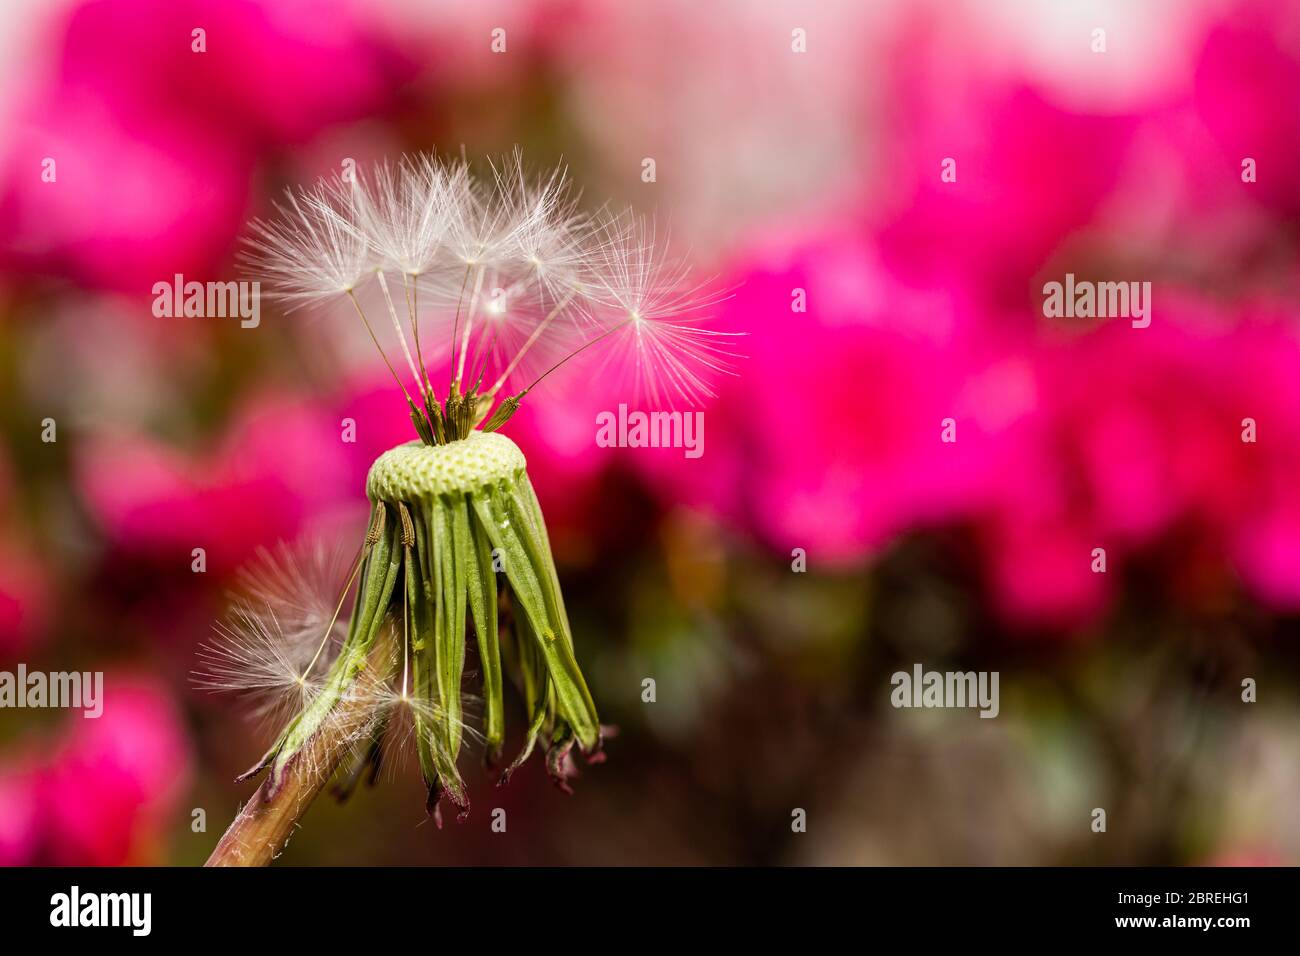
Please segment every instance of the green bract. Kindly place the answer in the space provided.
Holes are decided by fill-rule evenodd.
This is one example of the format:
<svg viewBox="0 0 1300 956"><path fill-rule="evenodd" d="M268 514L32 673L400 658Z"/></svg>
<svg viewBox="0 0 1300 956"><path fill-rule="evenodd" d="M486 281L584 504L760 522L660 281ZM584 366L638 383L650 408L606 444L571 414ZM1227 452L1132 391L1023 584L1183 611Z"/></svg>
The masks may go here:
<svg viewBox="0 0 1300 956"><path fill-rule="evenodd" d="M366 484L373 515L360 563L358 594L344 642L319 693L290 721L257 769L270 765L273 791L306 742L326 724L336 703L359 688L373 646L388 613L403 617L418 756L429 791L431 811L444 793L463 813L469 805L457 767L464 727L461 693L468 631L472 625L482 673L483 727L488 765L497 764L504 740L503 662L520 690L529 716L523 749L506 771L507 775L533 752L539 734L546 738L548 771L563 785L566 759L575 742L589 757L600 749L600 729L593 700L578 665L543 517L519 448L503 434L472 431L466 438L435 446L413 441L387 451L373 464Z"/></svg>

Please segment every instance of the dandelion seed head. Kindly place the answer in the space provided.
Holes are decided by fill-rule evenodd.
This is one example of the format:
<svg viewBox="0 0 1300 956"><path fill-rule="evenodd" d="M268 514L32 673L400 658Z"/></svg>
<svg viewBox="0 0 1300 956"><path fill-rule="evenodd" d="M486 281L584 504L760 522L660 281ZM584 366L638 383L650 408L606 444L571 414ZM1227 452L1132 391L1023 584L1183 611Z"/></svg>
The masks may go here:
<svg viewBox="0 0 1300 956"><path fill-rule="evenodd" d="M632 213L585 209L564 165L534 171L516 149L478 176L465 161L418 155L380 164L349 182L336 178L290 194L276 221L253 223L246 259L289 304L347 294L404 393L414 399L417 430L429 445L464 438L466 429L485 419L502 388L524 395L560 366L584 354L602 370L611 370L640 397L656 405L693 404L713 395L715 379L733 371L735 336L706 327L708 310L724 297L708 283L693 281L688 260L671 252L653 219ZM473 390L482 416L424 413L419 399L430 389L452 399ZM402 358L391 362L367 314L392 321ZM426 353L451 369L446 387L435 389L429 377ZM378 296L354 294L368 276L378 276ZM441 416L453 422L450 433L437 422Z"/></svg>

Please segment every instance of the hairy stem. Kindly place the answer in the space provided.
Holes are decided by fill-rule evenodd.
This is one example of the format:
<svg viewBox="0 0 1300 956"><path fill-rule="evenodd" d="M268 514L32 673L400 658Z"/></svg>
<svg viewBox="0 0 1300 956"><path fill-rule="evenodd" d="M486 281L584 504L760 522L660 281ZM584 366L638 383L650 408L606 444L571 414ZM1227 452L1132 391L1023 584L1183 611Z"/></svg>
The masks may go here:
<svg viewBox="0 0 1300 956"><path fill-rule="evenodd" d="M334 707L333 719L326 721L285 769L281 786L272 794L273 776L268 776L242 808L214 849L205 866L267 866L284 849L307 810L357 744L357 729L373 719L374 706L365 696L344 695ZM376 641L368 659L373 667L391 670L394 663L392 636L386 634Z"/></svg>

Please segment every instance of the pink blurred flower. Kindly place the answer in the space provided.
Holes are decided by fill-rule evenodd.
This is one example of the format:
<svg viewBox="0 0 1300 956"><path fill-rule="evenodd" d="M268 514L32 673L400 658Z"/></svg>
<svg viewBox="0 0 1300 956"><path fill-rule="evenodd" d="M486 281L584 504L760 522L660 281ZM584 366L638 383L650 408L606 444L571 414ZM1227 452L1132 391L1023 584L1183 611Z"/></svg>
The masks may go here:
<svg viewBox="0 0 1300 956"><path fill-rule="evenodd" d="M724 308L720 326L747 330L739 379L705 415L708 423L724 416L728 427L710 429L704 458L713 481L702 476L705 469L683 462L676 489L727 516L749 519L761 536L783 550L802 546L826 562L856 561L878 549L900 531L952 518L986 497L995 464L990 441L1024 410L1026 382L1016 363L994 362L999 357L959 297L946 291L923 292L898 280L881 265L875 246L852 227L841 227L811 239L762 245L735 273L743 283ZM944 420L955 419L959 441L943 441ZM806 295L807 312L791 309L798 289ZM1001 404L987 415L985 397L991 391Z"/></svg>
<svg viewBox="0 0 1300 956"><path fill-rule="evenodd" d="M11 758L6 765L0 765L0 866L15 866L28 865L35 860L40 838L39 821L40 807L37 776L26 757L20 755L15 759Z"/></svg>
<svg viewBox="0 0 1300 956"><path fill-rule="evenodd" d="M0 201L10 226L0 253L12 267L62 273L84 283L140 295L177 272L204 279L227 259L243 220L256 157L270 148L301 142L328 125L369 115L384 103L400 65L365 34L350 4L236 0L216 6L192 0L162 5L144 0L93 0L75 7L66 22L50 25L63 36L49 83L36 85L4 161L7 188ZM192 51L192 30L206 30L206 52ZM45 159L55 161L56 181L42 181Z"/></svg>
<svg viewBox="0 0 1300 956"><path fill-rule="evenodd" d="M7 157L5 181L10 185L0 203L10 227L2 252L11 266L62 273L89 285L145 296L155 282L179 273L201 276L218 259L227 255L242 219L252 159L237 141L184 121L162 116L131 130L107 113L95 99L64 93L43 104L31 122L17 131ZM53 159L57 181L42 182L42 163Z"/></svg>
<svg viewBox="0 0 1300 956"><path fill-rule="evenodd" d="M192 548L205 547L209 572L227 573L246 560L257 546L295 538L308 519L364 492L355 483L340 422L322 408L299 400L263 397L244 408L218 446L207 452L185 453L142 435L100 436L81 450L77 470L81 492L110 542L131 555L188 566Z"/></svg>
<svg viewBox="0 0 1300 956"><path fill-rule="evenodd" d="M744 285L724 310L727 323L750 331L740 379L707 414L727 425L712 430L701 463L660 458L673 497L750 528L780 552L802 546L825 561L859 562L901 534L935 524L972 525L983 548L991 604L1008 620L1032 629L1064 630L1085 626L1108 608L1114 584L1134 560L1179 541L1195 545L1186 554L1216 553L1225 588L1235 571L1253 597L1284 610L1300 605L1300 492L1291 478L1300 471L1300 336L1294 315L1256 306L1222 307L1165 285L1153 325L1137 330L1122 320L1074 330L1037 323L1033 336L1011 334L996 305L936 286L924 292L892 275L859 226L850 225L757 246L736 270ZM940 422L955 419L958 442L940 442ZM1107 574L1092 572L1093 548L1106 548ZM1258 421L1259 442L1240 440L1245 418ZM797 289L807 294L807 313L790 310ZM1189 568L1168 561L1171 588Z"/></svg>
<svg viewBox="0 0 1300 956"><path fill-rule="evenodd" d="M73 714L68 734L48 762L41 777L39 814L49 862L58 865L116 865L158 862L164 831L189 783L189 752L180 716L169 697L155 684L143 678L111 673L105 676L103 715L95 720Z"/></svg>
<svg viewBox="0 0 1300 956"><path fill-rule="evenodd" d="M1217 160L1225 175L1239 182L1242 161L1249 156L1257 163L1257 182L1243 186L1245 194L1270 204L1279 214L1293 216L1300 212L1300 187L1293 173L1300 155L1300 117L1295 109L1279 108L1279 96L1300 86L1300 26L1283 4L1244 2L1213 29L1207 39L1195 76L1195 103L1198 114L1213 135L1222 153ZM1201 162L1217 158L1201 156Z"/></svg>
<svg viewBox="0 0 1300 956"><path fill-rule="evenodd" d="M1275 506L1264 514L1251 520L1238 530L1234 544L1236 564L1241 574L1259 599L1267 606L1293 612L1300 608L1300 502L1291 501L1282 506Z"/></svg>
<svg viewBox="0 0 1300 956"><path fill-rule="evenodd" d="M1109 576L1093 573L1090 566L1095 538L1086 529L1067 518L1028 518L1003 511L987 521L983 540L987 564L987 577L992 605L1003 620L1029 630L1070 631L1090 623L1106 608L1112 592Z"/></svg>
<svg viewBox="0 0 1300 956"><path fill-rule="evenodd" d="M1030 281L1069 235L1089 224L1118 181L1136 124L1131 117L1095 115L1056 105L1042 91L1016 78L999 76L975 62L967 47L948 49L940 34L906 34L897 51L892 117L882 146L891 181L890 211L880 212L880 245L887 264L914 280L967 283L992 305L1024 306L1037 294ZM955 181L940 178L947 160L953 160Z"/></svg>
<svg viewBox="0 0 1300 956"><path fill-rule="evenodd" d="M95 92L118 114L190 116L245 142L297 143L325 125L365 116L384 101L393 74L403 66L367 34L358 6L344 0L228 0L216 6L202 0L176 0L161 6L153 0L91 0L74 9L65 27L59 81L68 88ZM192 31L204 30L205 52L194 52Z"/></svg>
<svg viewBox="0 0 1300 956"><path fill-rule="evenodd" d="M1300 471L1300 380L1294 372L1300 365L1300 317L1293 308L1255 307L1243 308L1231 349L1221 349L1213 373L1234 385L1226 402L1229 427L1236 442L1230 444L1244 478L1236 494L1217 498L1215 517L1228 523L1226 537L1231 560L1249 588L1267 606L1293 612L1300 609L1300 488L1295 480ZM1255 419L1258 431L1256 443L1240 442L1243 418Z"/></svg>
<svg viewBox="0 0 1300 956"><path fill-rule="evenodd" d="M112 866L161 862L167 830L189 783L190 763L189 747L179 712L162 688L152 679L126 672L111 672L105 676L102 716L90 720L73 710L53 739L36 744L30 738L0 766L0 865L75 865Z"/></svg>
<svg viewBox="0 0 1300 956"><path fill-rule="evenodd" d="M1282 371L1300 361L1300 340L1294 320L1255 309L1224 310L1175 293L1164 296L1160 318L1141 331L1113 322L1061 341L1037 343L1034 361L1041 405L1023 425L1014 467L1005 469L997 505L981 518L995 599L1014 619L1031 624L1084 624L1106 608L1107 582L1134 557L1181 542L1182 547L1219 555L1217 575L1225 581L1234 570L1255 598L1283 610L1300 604L1300 521L1300 490L1287 478L1300 468L1300 401L1294 376ZM1091 572L1092 549L1106 550L1107 575ZM1241 440L1245 418L1257 421L1258 442ZM1165 560L1175 591L1180 563Z"/></svg>

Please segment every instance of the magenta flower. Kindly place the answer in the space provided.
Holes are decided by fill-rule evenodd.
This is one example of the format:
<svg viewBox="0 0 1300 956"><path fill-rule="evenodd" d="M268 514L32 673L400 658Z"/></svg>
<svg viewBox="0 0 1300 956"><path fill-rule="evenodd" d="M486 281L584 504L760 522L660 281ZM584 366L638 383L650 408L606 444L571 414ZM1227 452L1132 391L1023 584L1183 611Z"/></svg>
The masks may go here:
<svg viewBox="0 0 1300 956"><path fill-rule="evenodd" d="M48 862L57 865L88 865L109 866L157 861L180 798L187 789L190 766L188 745L178 712L169 697L150 681L125 674L107 674L104 683L104 711L99 719L86 719L74 713L69 731L46 765L41 775L39 812Z"/></svg>
<svg viewBox="0 0 1300 956"><path fill-rule="evenodd" d="M1240 181L1243 159L1255 160L1256 181L1242 187L1242 194L1269 204L1279 215L1293 216L1300 212L1300 187L1293 173L1300 150L1300 117L1295 110L1278 109L1278 93L1300 87L1300 39L1288 27L1282 6L1270 3L1246 2L1216 26L1209 35L1195 72L1195 110L1217 143L1221 154L1197 157L1200 162L1215 161L1229 181Z"/></svg>
<svg viewBox="0 0 1300 956"><path fill-rule="evenodd" d="M2 159L7 187L0 199L9 224L0 259L18 270L35 269L69 275L82 283L138 294L178 272L205 279L231 254L245 211L256 157L271 148L300 143L332 124L374 114L388 98L394 75L409 69L369 38L346 3L276 3L242 0L216 6L191 0L159 6L146 0L98 0L75 7L64 25L49 84L35 87ZM205 30L199 53L194 30Z"/></svg>
<svg viewBox="0 0 1300 956"><path fill-rule="evenodd" d="M144 295L154 282L177 273L202 274L230 250L244 205L252 160L239 144L169 117L141 121L142 129L129 129L103 112L103 105L72 93L54 95L34 111L34 117L14 133L5 163L7 188L0 203L11 226L0 252L11 267L64 273L85 284ZM52 159L55 182L41 182L42 163Z"/></svg>
<svg viewBox="0 0 1300 956"><path fill-rule="evenodd" d="M302 401L265 398L243 410L217 447L189 455L143 435L107 437L91 442L82 450L77 468L79 484L88 506L112 545L138 557L189 565L192 548L205 548L208 571L229 572L250 556L257 546L295 537L310 516L323 513L355 491L341 426L331 416Z"/></svg>
<svg viewBox="0 0 1300 956"><path fill-rule="evenodd" d="M1068 330L1040 319L1036 337L1012 336L1000 310L939 285L926 292L893 276L855 227L839 227L810 239L786 238L758 247L735 272L741 288L724 310L750 322L745 373L705 415L714 427L699 463L660 455L650 467L680 501L708 508L735 525L749 527L782 554L800 546L824 560L860 562L903 533L938 524L971 526L982 546L990 604L1008 621L1030 629L1067 630L1088 625L1108 609L1118 576L1158 549L1172 549L1167 586L1181 592L1211 573L1225 592L1237 574L1248 592L1270 606L1288 610L1300 603L1300 495L1290 479L1300 467L1300 388L1293 373L1300 356L1294 317L1261 307L1222 308L1163 284L1159 319L1143 330L1121 320ZM958 441L943 443L941 422L952 418ZM1105 551L1106 573L1094 569L1098 547ZM1242 441L1251 419L1259 440ZM791 310L802 294L808 312Z"/></svg>
<svg viewBox="0 0 1300 956"><path fill-rule="evenodd" d="M105 675L103 712L99 718L88 719L72 711L54 741L26 742L0 766L0 865L75 865L112 866L159 863L181 797L188 786L190 768L189 747L180 717L169 697L151 680L122 671Z"/></svg>
<svg viewBox="0 0 1300 956"><path fill-rule="evenodd" d="M1066 631L1090 624L1107 608L1112 592L1111 577L1091 571L1090 556L1095 537L1077 522L1060 515L1027 517L1011 510L1002 510L986 518L982 540L985 550L987 584L994 609L1004 621L1029 630Z"/></svg>
<svg viewBox="0 0 1300 956"><path fill-rule="evenodd" d="M38 789L38 777L26 755L10 755L5 764L0 764L0 866L19 866L31 864L35 859L38 848L40 807Z"/></svg>
<svg viewBox="0 0 1300 956"><path fill-rule="evenodd" d="M905 60L896 86L894 136L886 141L888 169L910 173L893 201L899 212L883 215L879 235L884 261L908 277L941 284L960 280L991 303L1023 307L1032 296L1031 282L1055 250L1074 232L1090 224L1118 181L1135 126L1131 119L1075 112L1057 105L1032 86L980 76L919 73L928 67ZM943 177L947 160L952 160L952 182Z"/></svg>
<svg viewBox="0 0 1300 956"><path fill-rule="evenodd" d="M994 463L988 442L1022 411L1024 376L1011 364L999 364L963 303L953 292L924 292L897 279L882 266L874 246L846 227L812 239L765 246L737 270L738 292L722 309L726 321L749 323L743 375L706 414L706 423L725 422L707 430L706 451L698 463L681 460L674 488L689 503L708 504L731 518L750 518L761 536L782 550L802 546L826 561L855 561L875 551L900 531L954 517L986 497ZM990 390L1002 406L989 415L981 404ZM807 311L795 311L802 296Z"/></svg>
<svg viewBox="0 0 1300 956"><path fill-rule="evenodd" d="M248 143L299 143L325 126L371 114L385 100L394 74L408 69L370 35L355 5L342 0L230 0L216 6L199 0L177 0L162 6L150 0L95 0L74 8L64 30L59 79L63 87L104 97L109 110L124 118L134 115L190 117ZM194 30L203 29L204 52L196 52Z"/></svg>
<svg viewBox="0 0 1300 956"><path fill-rule="evenodd" d="M1140 331L1116 322L1065 340L1037 345L1034 360L1038 408L1020 429L1012 466L1004 469L996 505L981 518L995 600L1015 621L1058 626L1084 624L1105 609L1110 580L1133 559L1160 549L1181 551L1163 560L1171 589L1186 590L1178 575L1208 573L1185 563L1213 555L1210 567L1225 589L1234 570L1254 597L1274 607L1292 608L1300 597L1300 578L1292 559L1300 549L1296 519L1300 494L1284 476L1296 474L1300 408L1294 376L1286 373L1300 358L1300 344L1293 321L1255 308L1227 312L1176 293L1165 296L1161 320ZM1105 549L1106 575L1092 571L1094 548Z"/></svg>

